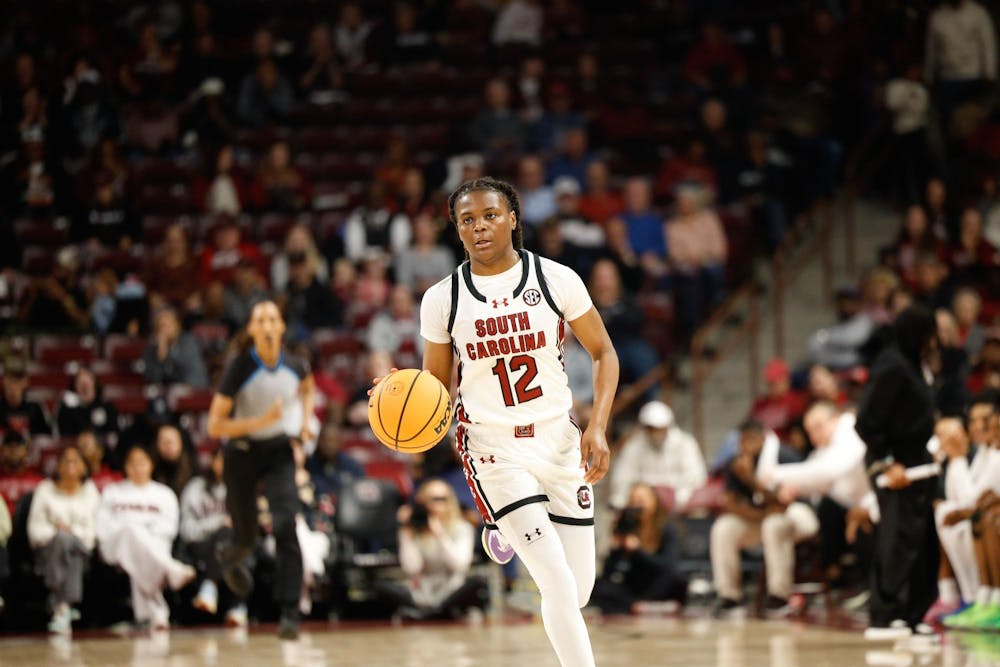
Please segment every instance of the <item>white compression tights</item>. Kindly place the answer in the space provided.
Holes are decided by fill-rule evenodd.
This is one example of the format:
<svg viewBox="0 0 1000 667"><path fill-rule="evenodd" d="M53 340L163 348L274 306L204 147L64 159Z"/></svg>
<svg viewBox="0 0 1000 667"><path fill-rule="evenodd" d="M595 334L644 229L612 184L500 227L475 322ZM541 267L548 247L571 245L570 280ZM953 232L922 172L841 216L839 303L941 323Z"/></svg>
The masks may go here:
<svg viewBox="0 0 1000 667"><path fill-rule="evenodd" d="M541 594L542 619L548 637L563 667L593 667L595 663L588 632L580 609L589 601L595 578L595 548L594 527L557 524L551 521L543 503L534 503L517 509L497 521L500 531L511 544L531 575Z"/></svg>

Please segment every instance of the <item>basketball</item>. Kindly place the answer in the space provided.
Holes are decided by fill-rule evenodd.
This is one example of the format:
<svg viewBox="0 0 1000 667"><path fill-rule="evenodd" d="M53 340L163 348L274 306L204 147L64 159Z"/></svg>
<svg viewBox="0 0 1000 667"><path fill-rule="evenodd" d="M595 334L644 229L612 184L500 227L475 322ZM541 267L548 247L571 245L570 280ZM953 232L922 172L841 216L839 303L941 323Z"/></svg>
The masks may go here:
<svg viewBox="0 0 1000 667"><path fill-rule="evenodd" d="M439 442L448 431L452 416L452 407L449 391L430 371L414 369L403 369L389 374L375 387L369 400L368 415L370 426L377 439L385 446L395 451L410 453L424 452Z"/></svg>

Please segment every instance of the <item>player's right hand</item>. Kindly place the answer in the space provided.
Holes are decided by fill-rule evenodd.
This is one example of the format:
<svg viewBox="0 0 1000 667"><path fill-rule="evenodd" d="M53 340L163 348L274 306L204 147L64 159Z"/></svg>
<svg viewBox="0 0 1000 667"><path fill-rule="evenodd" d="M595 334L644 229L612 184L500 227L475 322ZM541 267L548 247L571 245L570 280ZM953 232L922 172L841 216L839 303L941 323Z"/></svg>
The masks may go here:
<svg viewBox="0 0 1000 667"><path fill-rule="evenodd" d="M372 388L367 391L367 395L370 397L374 390L374 387L378 385L385 376L381 377L377 377L373 378L372 383ZM389 372L390 374L398 371L398 368L391 368Z"/></svg>

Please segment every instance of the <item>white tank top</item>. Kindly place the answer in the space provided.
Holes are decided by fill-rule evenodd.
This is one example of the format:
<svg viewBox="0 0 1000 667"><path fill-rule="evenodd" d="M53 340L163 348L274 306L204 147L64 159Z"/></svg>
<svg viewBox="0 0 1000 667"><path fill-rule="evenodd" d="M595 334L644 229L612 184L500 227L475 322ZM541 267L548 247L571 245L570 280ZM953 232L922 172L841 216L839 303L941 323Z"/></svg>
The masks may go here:
<svg viewBox="0 0 1000 667"><path fill-rule="evenodd" d="M575 320L590 310L592 303L582 280L572 269L522 250L520 262L506 272L493 276L474 275L467 260L453 274L433 286L425 293L421 306L421 335L430 342L451 344L458 358L458 397L455 413L460 422L504 426L524 426L566 416L573 405L564 366L562 346L566 322Z"/></svg>

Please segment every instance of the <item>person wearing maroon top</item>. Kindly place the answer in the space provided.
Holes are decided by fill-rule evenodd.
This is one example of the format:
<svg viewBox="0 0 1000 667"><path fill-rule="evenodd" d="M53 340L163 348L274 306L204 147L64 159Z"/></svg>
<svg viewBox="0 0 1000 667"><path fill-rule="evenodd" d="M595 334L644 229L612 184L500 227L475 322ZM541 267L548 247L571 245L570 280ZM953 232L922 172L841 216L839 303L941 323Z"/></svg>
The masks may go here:
<svg viewBox="0 0 1000 667"><path fill-rule="evenodd" d="M720 25L713 21L708 21L702 25L702 39L689 50L684 62L684 73L699 89L712 89L745 83L747 74L746 64L742 54L729 39Z"/></svg>
<svg viewBox="0 0 1000 667"><path fill-rule="evenodd" d="M228 285L233 281L235 271L241 260L246 259L260 266L262 261L259 248L254 244L243 241L241 229L233 216L219 216L219 223L213 233L212 243L207 245L202 253L200 271L203 286L215 280Z"/></svg>
<svg viewBox="0 0 1000 667"><path fill-rule="evenodd" d="M123 480L122 473L111 468L105 461L105 447L97 433L93 430L88 429L81 432L76 438L76 445L86 462L91 474L90 478L100 492L106 485Z"/></svg>
<svg viewBox="0 0 1000 667"><path fill-rule="evenodd" d="M624 203L620 194L610 188L608 167L604 161L596 160L588 165L586 175L586 188L580 199L580 214L585 218L595 221L603 227L612 218L624 211Z"/></svg>
<svg viewBox="0 0 1000 667"><path fill-rule="evenodd" d="M27 465L28 451L28 442L23 435L15 431L9 431L4 435L2 445L0 449L0 495L7 504L11 516L15 516L15 510L18 503L23 496L33 491L44 478L36 469Z"/></svg>
<svg viewBox="0 0 1000 667"><path fill-rule="evenodd" d="M807 405L807 400L802 394L791 389L789 367L783 359L774 358L765 366L764 377L767 387L767 393L755 400L750 412L750 418L760 422L775 432L781 440L786 440L790 426L802 417Z"/></svg>
<svg viewBox="0 0 1000 667"><path fill-rule="evenodd" d="M952 269L952 279L957 284L982 286L987 283L1000 265L1000 253L983 235L982 217L977 208L969 207L962 212L958 242L951 247L949 263Z"/></svg>

